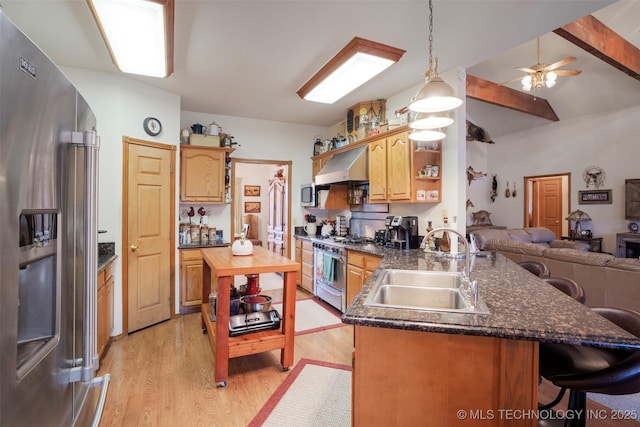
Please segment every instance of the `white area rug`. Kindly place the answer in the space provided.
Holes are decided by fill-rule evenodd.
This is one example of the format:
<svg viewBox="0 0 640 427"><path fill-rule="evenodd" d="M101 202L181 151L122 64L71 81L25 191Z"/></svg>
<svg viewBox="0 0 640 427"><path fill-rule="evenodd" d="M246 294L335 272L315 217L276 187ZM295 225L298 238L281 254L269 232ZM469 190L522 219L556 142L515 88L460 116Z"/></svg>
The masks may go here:
<svg viewBox="0 0 640 427"><path fill-rule="evenodd" d="M296 301L295 328L295 334L300 335L337 327L344 326L341 320L340 313L336 310L322 302L314 298L309 298ZM273 303L272 308L278 310L279 313L282 313L282 303Z"/></svg>
<svg viewBox="0 0 640 427"><path fill-rule="evenodd" d="M587 393L587 398L610 408L621 411L626 411L630 414L638 414L635 419L640 416L640 393L625 395L610 395L591 393Z"/></svg>
<svg viewBox="0 0 640 427"><path fill-rule="evenodd" d="M248 427L321 427L325 426L338 427L343 426L347 427L351 425L351 366L305 359L301 359L251 422Z"/></svg>

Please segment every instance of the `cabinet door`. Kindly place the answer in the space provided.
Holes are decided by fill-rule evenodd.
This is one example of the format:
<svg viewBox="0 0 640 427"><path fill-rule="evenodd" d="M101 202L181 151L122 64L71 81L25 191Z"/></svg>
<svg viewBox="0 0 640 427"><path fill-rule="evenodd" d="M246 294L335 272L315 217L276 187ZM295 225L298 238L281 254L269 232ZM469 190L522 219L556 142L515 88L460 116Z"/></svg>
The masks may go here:
<svg viewBox="0 0 640 427"><path fill-rule="evenodd" d="M369 198L369 202L381 202L387 200L387 152L386 139L380 139L382 140L373 141L369 144L368 149Z"/></svg>
<svg viewBox="0 0 640 427"><path fill-rule="evenodd" d="M194 260L182 261L180 264L180 292L181 290L180 301L181 307L199 307L202 302L202 278L203 274L202 259L198 260Z"/></svg>
<svg viewBox="0 0 640 427"><path fill-rule="evenodd" d="M97 346L98 356L101 356L106 346L107 338L107 313L108 309L107 304L107 290L103 283L98 283L99 288L97 298Z"/></svg>
<svg viewBox="0 0 640 427"><path fill-rule="evenodd" d="M224 183L225 161L225 151L220 151L210 148L181 147L181 202L188 202L219 203L224 203Z"/></svg>
<svg viewBox="0 0 640 427"><path fill-rule="evenodd" d="M114 278L112 275L105 285L106 293L105 298L106 298L105 331L105 345L109 340L113 331L114 323Z"/></svg>
<svg viewBox="0 0 640 427"><path fill-rule="evenodd" d="M298 242L296 243L295 254L295 260L300 264L301 272L302 270L302 249ZM296 277L296 285L300 286L302 282L302 274L297 274Z"/></svg>
<svg viewBox="0 0 640 427"><path fill-rule="evenodd" d="M332 156L328 156L322 158L313 160L312 165L312 181L315 180L315 177L318 173L331 157Z"/></svg>
<svg viewBox="0 0 640 427"><path fill-rule="evenodd" d="M313 249L311 241L304 241L302 249L302 263L301 270L302 282L301 286L309 292L313 292L313 265L314 261L313 256Z"/></svg>
<svg viewBox="0 0 640 427"><path fill-rule="evenodd" d="M411 156L410 145L406 132L387 139L387 184L389 188L388 193L388 198L390 201L411 200Z"/></svg>
<svg viewBox="0 0 640 427"><path fill-rule="evenodd" d="M364 282L363 277L363 269L351 264L347 264L347 305L349 305L357 295L360 291L362 287Z"/></svg>

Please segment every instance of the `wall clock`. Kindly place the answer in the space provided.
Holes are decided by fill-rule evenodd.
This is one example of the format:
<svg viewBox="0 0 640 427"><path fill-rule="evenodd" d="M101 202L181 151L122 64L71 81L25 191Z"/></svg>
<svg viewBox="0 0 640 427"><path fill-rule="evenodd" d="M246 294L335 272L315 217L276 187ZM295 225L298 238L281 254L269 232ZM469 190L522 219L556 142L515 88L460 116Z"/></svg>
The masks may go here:
<svg viewBox="0 0 640 427"><path fill-rule="evenodd" d="M144 119L143 123L143 127L146 133L151 136L156 136L160 134L162 130L162 126L159 120L155 118L151 117L148 117Z"/></svg>

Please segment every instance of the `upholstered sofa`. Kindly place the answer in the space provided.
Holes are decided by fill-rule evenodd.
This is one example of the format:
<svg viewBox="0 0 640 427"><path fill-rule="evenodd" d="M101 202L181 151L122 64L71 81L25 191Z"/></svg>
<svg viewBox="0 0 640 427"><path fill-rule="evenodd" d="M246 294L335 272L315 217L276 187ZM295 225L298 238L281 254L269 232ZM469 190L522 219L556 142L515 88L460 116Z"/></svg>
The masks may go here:
<svg viewBox="0 0 640 427"><path fill-rule="evenodd" d="M585 289L587 306L596 306L624 307L640 311L640 260L633 258L617 258L611 254L588 252L589 246L581 242L557 240L550 230L540 227L496 230L491 229L472 231L479 250L495 250L515 262L530 260L542 262L549 268L552 276L571 278Z"/></svg>

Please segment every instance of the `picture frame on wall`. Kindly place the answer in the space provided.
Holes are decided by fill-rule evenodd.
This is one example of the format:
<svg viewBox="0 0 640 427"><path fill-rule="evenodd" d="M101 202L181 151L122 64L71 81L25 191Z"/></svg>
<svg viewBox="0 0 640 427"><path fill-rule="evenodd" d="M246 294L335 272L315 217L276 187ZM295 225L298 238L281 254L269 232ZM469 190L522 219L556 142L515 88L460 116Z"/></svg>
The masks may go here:
<svg viewBox="0 0 640 427"><path fill-rule="evenodd" d="M245 185L244 188L244 196L252 197L256 197L260 196L261 188L260 186L256 185Z"/></svg>
<svg viewBox="0 0 640 427"><path fill-rule="evenodd" d="M579 204L612 204L612 189L607 189L605 190L591 190L579 191Z"/></svg>
<svg viewBox="0 0 640 427"><path fill-rule="evenodd" d="M260 213L261 206L261 202L245 202L244 205L244 212L247 213Z"/></svg>

